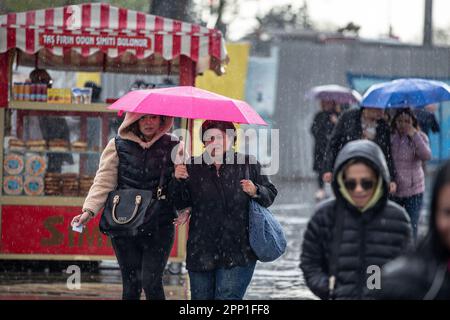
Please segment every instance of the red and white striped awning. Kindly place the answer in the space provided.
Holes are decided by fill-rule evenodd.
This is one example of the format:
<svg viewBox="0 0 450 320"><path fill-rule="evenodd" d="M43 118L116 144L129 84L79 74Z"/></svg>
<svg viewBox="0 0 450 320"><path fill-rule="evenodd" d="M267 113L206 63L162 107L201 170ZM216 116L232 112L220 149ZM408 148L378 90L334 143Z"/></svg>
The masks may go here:
<svg viewBox="0 0 450 320"><path fill-rule="evenodd" d="M180 55L184 55L197 62L197 72L200 73L210 68L220 73L220 66L227 61L227 55L224 40L219 30L210 29L197 25L112 6L104 3L92 3L40 10L0 15L0 54L16 47L28 55L35 54L43 49L55 56L63 56L72 51L85 58L102 53L111 59L119 58L123 56L132 56L138 60L150 61L149 57L154 55L168 61L177 59ZM42 44L42 36L47 34L62 35L119 36L149 39L149 46L141 49L123 47L89 46L50 46Z"/></svg>

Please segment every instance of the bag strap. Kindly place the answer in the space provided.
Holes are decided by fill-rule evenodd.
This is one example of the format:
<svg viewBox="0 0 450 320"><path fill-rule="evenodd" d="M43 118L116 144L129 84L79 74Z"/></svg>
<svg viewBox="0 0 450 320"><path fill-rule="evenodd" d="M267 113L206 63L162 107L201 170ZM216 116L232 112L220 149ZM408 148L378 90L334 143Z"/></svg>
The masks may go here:
<svg viewBox="0 0 450 320"><path fill-rule="evenodd" d="M343 232L343 227L345 215L345 212L336 208L337 204L335 204L335 209L334 211L336 216L335 220L335 224L333 229L333 233L331 251L331 255L329 263L329 297L332 301L335 297L335 289L337 277L338 269L338 259L340 250L339 249L342 240Z"/></svg>
<svg viewBox="0 0 450 320"><path fill-rule="evenodd" d="M160 178L159 180L159 184L157 188L157 192L156 197L157 195L157 200L162 200L166 199L166 195L163 195L162 193L163 187L165 183L165 172L167 160L167 155L165 154L163 158L163 164L161 168Z"/></svg>
<svg viewBox="0 0 450 320"><path fill-rule="evenodd" d="M447 271L447 266L445 263L441 265L438 265L436 273L431 286L429 290L424 297L423 300L431 300L435 299L441 288L444 282L446 273Z"/></svg>

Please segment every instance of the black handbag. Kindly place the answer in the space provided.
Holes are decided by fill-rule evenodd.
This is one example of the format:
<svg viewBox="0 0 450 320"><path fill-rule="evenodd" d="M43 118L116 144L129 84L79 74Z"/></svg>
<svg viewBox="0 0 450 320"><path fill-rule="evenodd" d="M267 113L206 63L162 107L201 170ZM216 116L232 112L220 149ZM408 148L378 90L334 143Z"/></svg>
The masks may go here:
<svg viewBox="0 0 450 320"><path fill-rule="evenodd" d="M167 197L163 195L164 175L165 164L162 166L159 185L156 191L129 188L127 189L117 189L109 193L105 205L99 224L99 228L101 232L111 237L122 236L135 236L144 231L144 226L150 223L154 215L155 209L159 207L159 201L164 201Z"/></svg>

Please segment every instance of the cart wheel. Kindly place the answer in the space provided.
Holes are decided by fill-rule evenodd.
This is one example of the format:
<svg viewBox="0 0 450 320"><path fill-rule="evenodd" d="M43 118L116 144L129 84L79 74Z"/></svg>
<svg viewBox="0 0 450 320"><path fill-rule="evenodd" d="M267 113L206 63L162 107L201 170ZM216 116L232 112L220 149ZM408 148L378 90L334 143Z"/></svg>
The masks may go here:
<svg viewBox="0 0 450 320"><path fill-rule="evenodd" d="M168 265L168 269L169 273L173 275L177 275L181 273L181 269L182 267L181 263L169 263Z"/></svg>

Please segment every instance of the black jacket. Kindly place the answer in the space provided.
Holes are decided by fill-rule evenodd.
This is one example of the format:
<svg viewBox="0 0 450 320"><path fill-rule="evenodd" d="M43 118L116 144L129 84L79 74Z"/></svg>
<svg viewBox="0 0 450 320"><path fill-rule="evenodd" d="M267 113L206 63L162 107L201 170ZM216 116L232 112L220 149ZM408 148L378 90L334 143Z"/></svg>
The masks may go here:
<svg viewBox="0 0 450 320"><path fill-rule="evenodd" d="M314 138L314 160L313 167L314 171L321 173L322 172L324 157L325 159L325 153L327 146L329 140L334 127L335 126L331 120L332 112L321 111L316 114L314 118L313 123L311 127L311 132Z"/></svg>
<svg viewBox="0 0 450 320"><path fill-rule="evenodd" d="M381 289L379 298L385 300L450 300L450 260L446 261L439 261L434 257L424 254L417 253L402 257L391 262L384 266L381 279Z"/></svg>
<svg viewBox="0 0 450 320"><path fill-rule="evenodd" d="M363 134L361 122L362 109L350 109L342 114L333 130L331 137L328 144L324 162L324 172L332 172L335 160L339 152L343 147L346 144L351 141L362 139L362 134ZM388 124L385 120L378 120L376 134L374 141L382 150L386 159L389 171L391 177L395 177L395 169L392 157L391 150L390 128Z"/></svg>
<svg viewBox="0 0 450 320"><path fill-rule="evenodd" d="M220 268L228 268L247 265L251 261L255 261L256 257L250 246L248 233L249 221L249 204L250 198L241 188L240 181L245 178L245 164L223 164L217 176L215 165L209 165L201 160L204 155L207 159L206 153L200 157L191 159L191 164L187 165L189 176L188 180L181 180L173 179L169 186L170 195L178 209L192 207L187 246L187 269L191 271L208 271ZM267 176L261 174L261 164L249 164L250 178L259 189L259 197L255 200L265 207L270 207L277 194L277 190ZM238 154L231 154L236 163ZM249 157L245 155L246 163L249 161Z"/></svg>
<svg viewBox="0 0 450 320"><path fill-rule="evenodd" d="M430 131L434 133L440 132L440 126L434 114L425 110L416 108L415 107L414 112L415 114L420 127L422 131L428 135L430 134Z"/></svg>
<svg viewBox="0 0 450 320"><path fill-rule="evenodd" d="M443 241L437 226L437 220L436 216L439 209L439 200L441 196L441 190L448 185L450 174L450 163L446 163L437 173L432 190L430 212L428 219L428 228L426 236L420 242L416 250L387 264L383 269L381 280L381 285L382 289L379 295L379 299L396 299L421 300L425 299L430 300L450 300L450 251L447 244Z"/></svg>
<svg viewBox="0 0 450 320"><path fill-rule="evenodd" d="M149 208L153 217L158 217L160 221L170 221L176 217L176 211L173 203L169 201L167 193L168 184L172 178L174 167L171 157L172 150L179 141L172 141L172 137L166 133L148 149L144 149L136 142L129 140L123 139L118 136L115 139L115 145L119 160L118 171L118 182L117 189L130 189L128 188L151 190L155 194L160 183L161 173L164 172L163 187L163 193L166 194L166 200L158 201Z"/></svg>
<svg viewBox="0 0 450 320"><path fill-rule="evenodd" d="M336 161L334 175L334 180L332 184L336 199L327 200L319 205L309 223L303 240L300 266L303 272L307 285L313 293L322 299L329 299L329 279L332 265L337 269L332 273L336 276L335 299L365 299L374 297L374 291L367 289L367 279L371 274L367 273L368 267L374 265L381 267L404 252L411 244L411 228L409 219L404 209L387 199L388 191L389 175L386 163L381 150L376 144L365 140L359 140L346 145L340 153ZM382 187L383 195L374 206L362 212L353 206L342 196L337 179L338 174L349 160L357 157L365 159L376 170L378 175L383 181ZM343 219L341 232L336 232L335 225L338 218ZM337 261L331 261L332 253L337 251Z"/></svg>

